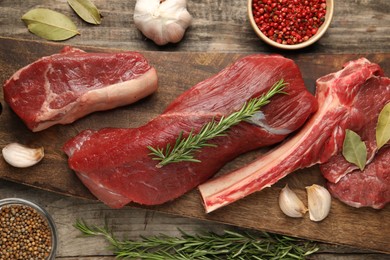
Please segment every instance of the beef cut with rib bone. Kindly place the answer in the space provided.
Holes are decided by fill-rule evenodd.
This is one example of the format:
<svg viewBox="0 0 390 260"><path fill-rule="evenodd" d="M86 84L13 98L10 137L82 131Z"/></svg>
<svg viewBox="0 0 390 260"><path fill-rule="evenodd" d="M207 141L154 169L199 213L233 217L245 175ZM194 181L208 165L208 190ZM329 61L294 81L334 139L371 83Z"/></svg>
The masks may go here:
<svg viewBox="0 0 390 260"><path fill-rule="evenodd" d="M390 99L390 87L388 78L383 77L383 72L379 65L370 62L364 58L346 63L342 70L319 78L316 82L316 96L319 107L317 111L297 134L278 147L272 150L246 166L200 185L199 189L202 196L206 212L210 212L272 185L295 170L326 162L333 156L337 156L341 151L346 129L358 132L365 128L367 123L374 117L378 115L380 110ZM378 194L371 197L380 197L380 202L374 201L365 202L365 206L383 207L390 199L389 191L390 185L389 171L381 171L372 175L383 175L387 176L378 180L383 182ZM336 194L338 188L332 184L330 191ZM349 199L348 195L337 194L339 198ZM389 170L389 162L384 162ZM339 186L345 191L345 186ZM330 167L339 167L335 165Z"/></svg>

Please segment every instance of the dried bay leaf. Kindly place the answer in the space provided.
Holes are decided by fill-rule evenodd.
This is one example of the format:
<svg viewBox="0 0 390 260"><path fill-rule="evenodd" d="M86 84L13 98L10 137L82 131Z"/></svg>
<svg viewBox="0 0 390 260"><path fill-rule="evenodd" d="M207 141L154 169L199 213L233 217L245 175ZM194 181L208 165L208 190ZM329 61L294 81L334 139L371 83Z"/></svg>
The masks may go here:
<svg viewBox="0 0 390 260"><path fill-rule="evenodd" d="M38 9L33 9L24 14L21 18L28 28L29 31L38 36L48 40L59 41L68 39L78 34L80 34L75 24L65 15L55 11L49 9L41 8L36 8Z"/></svg>
<svg viewBox="0 0 390 260"><path fill-rule="evenodd" d="M383 107L378 117L378 120L376 128L376 141L378 150L390 140L390 102Z"/></svg>
<svg viewBox="0 0 390 260"><path fill-rule="evenodd" d="M101 23L101 15L99 11L95 5L89 0L67 0L68 3L71 7L76 13L76 14L86 22L97 25Z"/></svg>
<svg viewBox="0 0 390 260"><path fill-rule="evenodd" d="M349 162L354 164L358 166L360 170L363 170L366 164L367 158L367 149L365 143L363 142L358 134L351 130L347 129L346 132L344 140L342 153L345 159Z"/></svg>

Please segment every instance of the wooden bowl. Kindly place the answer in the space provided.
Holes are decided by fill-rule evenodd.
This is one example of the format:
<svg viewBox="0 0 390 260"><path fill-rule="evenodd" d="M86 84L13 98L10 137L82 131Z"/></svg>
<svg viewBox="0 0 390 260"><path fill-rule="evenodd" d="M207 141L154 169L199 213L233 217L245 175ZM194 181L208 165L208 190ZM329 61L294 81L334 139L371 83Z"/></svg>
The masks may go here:
<svg viewBox="0 0 390 260"><path fill-rule="evenodd" d="M327 4L326 11L325 20L321 26L320 26L315 34L306 41L299 43L290 45L278 43L272 40L262 33L257 25L253 16L252 6L253 0L248 0L247 5L248 17L251 25L256 34L265 42L270 45L277 48L289 50L294 50L304 48L314 43L320 39L324 34L328 28L331 22L333 17L334 7L334 0L326 0L326 6Z"/></svg>

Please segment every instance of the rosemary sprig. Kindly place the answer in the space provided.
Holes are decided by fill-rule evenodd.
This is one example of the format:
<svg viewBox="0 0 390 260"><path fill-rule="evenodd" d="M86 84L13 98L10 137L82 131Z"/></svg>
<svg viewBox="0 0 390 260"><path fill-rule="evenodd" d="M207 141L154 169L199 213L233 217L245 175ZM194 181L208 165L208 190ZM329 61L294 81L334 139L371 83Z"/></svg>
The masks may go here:
<svg viewBox="0 0 390 260"><path fill-rule="evenodd" d="M230 231L226 231L221 235L210 232L193 235L181 231L181 237L174 237L162 234L158 236L146 237L141 237L140 241L126 240L120 241L113 236L106 226L103 228L95 226L89 226L83 220L78 220L75 225L84 235L91 236L103 236L109 243L114 255L119 258L144 259L162 260L177 259L199 259L203 260L214 259L302 259L314 253L319 249L315 243L301 240L285 236L267 233L265 232L254 235L247 233L241 233Z"/></svg>
<svg viewBox="0 0 390 260"><path fill-rule="evenodd" d="M226 117L222 116L217 123L214 119L202 127L198 134L194 134L193 129L186 138L183 138L183 130L179 135L173 147L168 143L165 148L148 146L147 148L152 152L148 155L154 156L153 160L161 161L157 164L157 167L161 167L170 163L183 162L181 161L200 162L197 158L196 160L193 155L194 151L203 147L215 147L215 144L206 143L213 138L226 135L226 131L231 127L251 117L260 110L260 108L269 103L272 97L277 94L285 94L283 90L286 84L283 79L274 84L267 93L259 97L252 99L245 103L239 111L233 113Z"/></svg>

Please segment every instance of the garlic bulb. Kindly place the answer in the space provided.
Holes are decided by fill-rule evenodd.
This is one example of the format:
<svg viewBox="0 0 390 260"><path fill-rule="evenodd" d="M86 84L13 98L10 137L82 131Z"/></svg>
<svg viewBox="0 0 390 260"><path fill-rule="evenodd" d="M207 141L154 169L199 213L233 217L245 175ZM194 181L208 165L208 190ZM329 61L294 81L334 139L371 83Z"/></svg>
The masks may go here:
<svg viewBox="0 0 390 260"><path fill-rule="evenodd" d="M328 215L330 211L331 203L331 196L328 190L325 188L319 185L313 184L312 186L306 187L308 199L308 204L310 219L313 221L320 221L326 218Z"/></svg>
<svg viewBox="0 0 390 260"><path fill-rule="evenodd" d="M36 164L40 161L41 161L44 156L44 149L43 147L37 148L30 148L26 146L16 143L11 143L4 147L2 150L3 157L6 162L15 167L22 168L24 168L32 166Z"/></svg>
<svg viewBox="0 0 390 260"><path fill-rule="evenodd" d="M281 191L279 197L279 204L280 208L283 212L285 214L288 216L296 218L303 217L304 215L307 211L307 209L303 203L298 197L295 192L294 192L286 185Z"/></svg>
<svg viewBox="0 0 390 260"><path fill-rule="evenodd" d="M137 0L134 12L134 21L137 28L148 38L152 40L159 45L164 45L170 42L175 43L179 42L183 37L186 30L192 21L192 17L186 9L187 1L185 0Z"/></svg>

